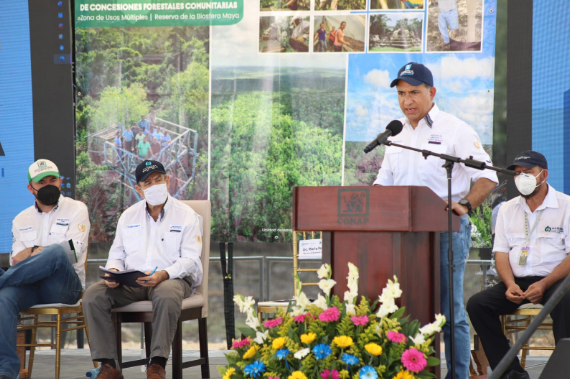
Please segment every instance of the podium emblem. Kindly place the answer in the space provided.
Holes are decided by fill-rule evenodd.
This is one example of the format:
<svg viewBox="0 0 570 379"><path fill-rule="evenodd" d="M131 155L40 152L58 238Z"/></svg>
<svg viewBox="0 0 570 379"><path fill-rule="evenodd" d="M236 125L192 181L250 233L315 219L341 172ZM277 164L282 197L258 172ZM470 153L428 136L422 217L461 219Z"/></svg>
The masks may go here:
<svg viewBox="0 0 570 379"><path fill-rule="evenodd" d="M369 214L369 190L366 188L362 189L338 189L338 217L367 217Z"/></svg>

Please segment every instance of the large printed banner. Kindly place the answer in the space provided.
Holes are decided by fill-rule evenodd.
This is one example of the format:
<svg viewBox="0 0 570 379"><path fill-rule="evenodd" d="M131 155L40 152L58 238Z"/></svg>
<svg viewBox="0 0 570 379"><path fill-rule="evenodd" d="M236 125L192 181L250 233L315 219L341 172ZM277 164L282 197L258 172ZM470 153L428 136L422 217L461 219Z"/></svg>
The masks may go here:
<svg viewBox="0 0 570 379"><path fill-rule="evenodd" d="M381 165L384 151L380 148L365 156L361 149L393 120L402 117L395 88L388 87L400 67L411 61L425 63L434 73L437 106L465 121L477 131L487 151L491 153L494 80L495 18L496 0L441 0L437 3L418 0L282 0L220 1L88 0L76 2L76 49L78 80L81 99L78 105L78 194L91 208L93 241L111 241L119 213L141 198L135 191L134 167L146 157L160 160L170 173L170 194L183 199L211 199L213 204L212 240L252 242L261 241L283 242L291 239L292 187L297 186L371 185ZM490 207L474 218L482 248L490 242Z"/></svg>

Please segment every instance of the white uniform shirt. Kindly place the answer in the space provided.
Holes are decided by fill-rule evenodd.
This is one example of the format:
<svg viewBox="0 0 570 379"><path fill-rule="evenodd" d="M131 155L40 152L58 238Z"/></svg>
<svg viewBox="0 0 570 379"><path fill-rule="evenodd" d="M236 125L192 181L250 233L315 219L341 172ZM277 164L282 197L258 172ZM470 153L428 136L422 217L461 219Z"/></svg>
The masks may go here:
<svg viewBox="0 0 570 379"><path fill-rule="evenodd" d="M28 247L39 246L46 246L72 240L77 254L78 262L72 264L85 289L85 272L84 267L86 256L90 226L87 208L85 204L67 197L60 196L58 203L49 213L40 212L35 204L18 214L13 221L12 234L13 234L12 257ZM11 258L11 266L13 263Z"/></svg>
<svg viewBox="0 0 570 379"><path fill-rule="evenodd" d="M191 275L194 288L200 285L203 277L203 270L201 260L202 240L202 217L195 212L192 208L169 195L166 203L156 222L148 213L146 201L143 200L130 207L121 215L117 227L116 236L109 253L109 257L106 267L108 269L150 271L155 269L167 271L171 279L182 278Z"/></svg>
<svg viewBox="0 0 570 379"><path fill-rule="evenodd" d="M436 153L451 155L466 159L472 156L476 160L492 164L489 156L485 151L476 132L468 125L454 116L440 110L435 103L429 113L418 124L414 130L405 116L400 120L404 125L402 132L388 139L392 142L420 149L430 150ZM393 146L387 146L381 168L374 184L386 186L427 186L441 198L447 201L447 176L446 169L442 167L445 161L432 155L425 159L421 153ZM486 178L498 184L497 174L493 171L474 169L455 163L452 172L452 199L457 202L466 196L470 189L470 181Z"/></svg>
<svg viewBox="0 0 570 379"><path fill-rule="evenodd" d="M511 199L500 208L496 225L493 251L498 252L508 253L510 265L515 277L538 276L546 277L566 258L570 248L570 196L557 191L549 185L548 192L542 204L532 213L525 200L521 196ZM533 227L540 211L542 213L535 229L529 236L530 251L528 255L526 265L518 265L522 247L526 247L525 218L523 214L527 214L529 225L529 232Z"/></svg>

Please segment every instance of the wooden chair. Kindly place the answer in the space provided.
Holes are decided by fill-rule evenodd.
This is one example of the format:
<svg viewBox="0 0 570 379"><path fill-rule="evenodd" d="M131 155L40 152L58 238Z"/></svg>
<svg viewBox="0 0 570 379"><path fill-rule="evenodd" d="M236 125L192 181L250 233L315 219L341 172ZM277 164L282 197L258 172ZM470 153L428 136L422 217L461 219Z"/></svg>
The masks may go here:
<svg viewBox="0 0 570 379"><path fill-rule="evenodd" d="M514 312L508 315L501 316L501 320L504 334L513 333L526 330L532 321L532 317L538 316L543 307L543 305L529 303L521 306ZM527 356L529 350L554 350L556 346L530 346L528 340L521 349L522 351L520 364L524 370ZM552 322L543 322L537 330L552 330ZM512 316L523 316L516 319L511 319Z"/></svg>
<svg viewBox="0 0 570 379"><path fill-rule="evenodd" d="M293 274L297 275L302 272L317 272L318 268L299 268L299 255L298 251L299 241L302 240L319 238L318 235L322 238L322 232L317 232L313 231L307 232L303 232L293 231ZM267 301L263 302L259 302L257 308L258 318L263 321L263 315L276 313L281 309L287 309L290 301ZM302 286L318 286L318 282L312 282L310 283L302 283ZM298 290L297 286L298 284L296 280L294 280L294 294L296 294Z"/></svg>
<svg viewBox="0 0 570 379"><path fill-rule="evenodd" d="M82 298L76 303L72 305L59 303L49 304L40 304L33 306L27 310L20 312L21 320L24 321L32 320L32 324L18 326L19 330L23 331L32 329L31 344L17 344L17 347L30 347L29 361L27 374L27 378L31 378L33 366L35 349L37 347L55 347L56 353L55 378L60 379L61 347L61 335L66 332L74 330L85 329L88 344L90 344L89 331L82 309ZM37 343L37 329L40 328L56 328L55 343ZM50 321L39 321L39 315L49 315L56 316L56 320ZM88 248L86 251L85 272L87 272ZM76 326L66 328L62 328L62 324L71 324ZM77 314L77 315L64 318L63 316Z"/></svg>
<svg viewBox="0 0 570 379"><path fill-rule="evenodd" d="M202 378L210 378L209 365L207 331L208 299L208 283L211 216L211 204L209 200L194 200L184 202L203 218L203 232L201 257L203 268L203 277L202 284L197 287L193 295L183 300L181 313L172 345L172 379L182 379L182 369L201 365ZM152 336L151 322L152 322L152 301L139 301L126 306L113 309L116 334L116 341L119 365L123 369L136 366L147 365L150 358L150 348ZM121 329L121 323L144 323L145 331L146 358L126 362L122 362ZM198 320L199 334L200 358L194 360L183 362L182 355L182 322L188 320Z"/></svg>

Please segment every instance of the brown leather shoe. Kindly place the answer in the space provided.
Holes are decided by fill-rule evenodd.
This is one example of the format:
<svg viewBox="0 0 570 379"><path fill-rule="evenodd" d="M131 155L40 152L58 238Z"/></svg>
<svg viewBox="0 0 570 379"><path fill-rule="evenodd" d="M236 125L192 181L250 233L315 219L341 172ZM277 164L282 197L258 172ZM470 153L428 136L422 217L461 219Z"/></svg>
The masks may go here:
<svg viewBox="0 0 570 379"><path fill-rule="evenodd" d="M146 370L147 375L147 379L165 379L166 374L164 368L158 364L152 364L147 367L147 372Z"/></svg>
<svg viewBox="0 0 570 379"><path fill-rule="evenodd" d="M99 373L97 377L99 379L124 379L124 378L121 372L108 364L103 364Z"/></svg>

